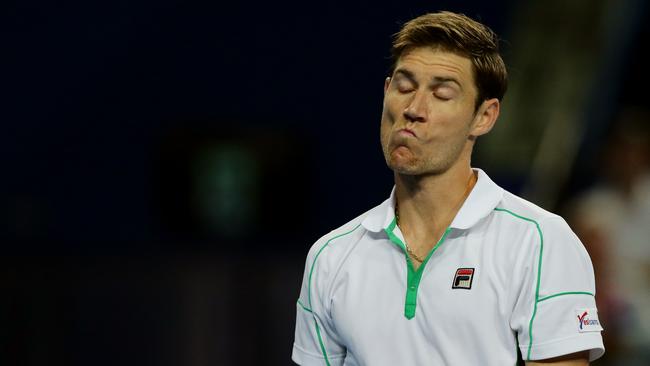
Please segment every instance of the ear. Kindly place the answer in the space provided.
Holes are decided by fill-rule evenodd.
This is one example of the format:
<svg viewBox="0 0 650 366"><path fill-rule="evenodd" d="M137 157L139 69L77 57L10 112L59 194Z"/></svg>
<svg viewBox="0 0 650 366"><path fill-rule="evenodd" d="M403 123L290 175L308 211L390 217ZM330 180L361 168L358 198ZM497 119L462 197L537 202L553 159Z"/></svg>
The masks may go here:
<svg viewBox="0 0 650 366"><path fill-rule="evenodd" d="M387 91L391 81L391 77L389 76L390 77L386 77L384 87L384 95Z"/></svg>
<svg viewBox="0 0 650 366"><path fill-rule="evenodd" d="M496 98L491 98L493 99L486 100L480 105L474 119L474 126L471 128L470 135L477 137L485 134L489 132L494 126L499 115L500 109L500 101Z"/></svg>

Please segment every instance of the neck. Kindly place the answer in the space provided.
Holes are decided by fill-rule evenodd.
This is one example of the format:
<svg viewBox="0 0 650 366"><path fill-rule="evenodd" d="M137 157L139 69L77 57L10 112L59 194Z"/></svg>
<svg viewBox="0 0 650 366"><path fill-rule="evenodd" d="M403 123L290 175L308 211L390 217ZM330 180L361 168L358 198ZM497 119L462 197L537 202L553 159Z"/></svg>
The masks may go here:
<svg viewBox="0 0 650 366"><path fill-rule="evenodd" d="M400 219L403 225L407 225L410 231L417 235L419 230L423 234L432 227L437 231L444 230L452 221L467 196L476 182L475 176L467 160L466 164L460 164L440 174L413 176L395 174L396 191L395 192L399 210Z"/></svg>

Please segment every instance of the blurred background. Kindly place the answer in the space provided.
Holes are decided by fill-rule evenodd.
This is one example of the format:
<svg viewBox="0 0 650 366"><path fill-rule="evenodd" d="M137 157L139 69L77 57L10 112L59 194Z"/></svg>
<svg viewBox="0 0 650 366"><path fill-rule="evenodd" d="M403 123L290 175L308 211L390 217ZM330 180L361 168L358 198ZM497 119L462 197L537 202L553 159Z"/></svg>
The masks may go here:
<svg viewBox="0 0 650 366"><path fill-rule="evenodd" d="M502 50L510 73L510 85L496 129L477 143L473 165L484 169L499 185L567 218L591 254L597 276L599 310L608 351L600 365L650 365L650 205L648 84L649 5L643 0L602 0L382 2L207 2L179 1L45 2L4 2L0 11L1 53L0 214L0 365L289 365L297 299L307 249L321 236L386 199L392 186L392 174L385 166L378 141L383 81L387 75L390 38L403 22L428 11L449 10L464 13L489 25L503 38Z"/></svg>

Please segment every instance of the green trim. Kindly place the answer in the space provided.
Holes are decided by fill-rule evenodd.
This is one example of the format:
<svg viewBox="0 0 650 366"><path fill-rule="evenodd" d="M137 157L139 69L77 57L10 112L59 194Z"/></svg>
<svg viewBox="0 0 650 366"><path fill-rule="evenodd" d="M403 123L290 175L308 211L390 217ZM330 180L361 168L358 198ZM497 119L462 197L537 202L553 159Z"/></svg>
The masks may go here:
<svg viewBox="0 0 650 366"><path fill-rule="evenodd" d="M513 212L506 209L498 208L493 209L496 211L509 213L511 215L515 217L535 224L540 237L540 247L537 272L537 277L535 295L535 300L534 304L533 313L529 322L529 342L527 356L527 360L530 361L530 357L533 343L533 325L534 319L536 315L538 302L540 302L539 296L539 292L541 276L542 259L543 251L543 236L542 231L537 221L517 214Z"/></svg>
<svg viewBox="0 0 650 366"><path fill-rule="evenodd" d="M323 342L322 339L320 331L316 317L314 317L314 321L317 334L322 353L323 353L325 361L327 365L327 366L331 366L330 365L325 347Z"/></svg>
<svg viewBox="0 0 650 366"><path fill-rule="evenodd" d="M297 301L297 303L306 311L312 313L312 310L307 307L303 304L302 303L299 298Z"/></svg>
<svg viewBox="0 0 650 366"><path fill-rule="evenodd" d="M308 296L309 308L313 309L311 298L311 291L312 277L316 262L318 258L321 253L330 243L332 241L338 238L349 234L353 232L362 225L359 223L355 228L347 232L335 236L327 241L319 250L314 258L310 269L308 287ZM316 317L314 315L314 320L316 331L321 349L323 355L328 366L330 365L325 347L322 338ZM310 310L309 311L313 313L314 313Z"/></svg>
<svg viewBox="0 0 650 366"><path fill-rule="evenodd" d="M552 295L547 296L538 300L538 302L541 302L555 297L567 295L589 295L595 297L595 295L593 293L589 292L581 292L578 291L574 292L565 292L559 293Z"/></svg>
<svg viewBox="0 0 650 366"><path fill-rule="evenodd" d="M405 300L404 314L407 319L411 319L415 316L417 304L417 294L424 269L427 263L433 254L444 241L451 230L449 226L440 239L429 253L422 264L418 267L417 272L415 269L409 255L407 253L405 244L393 233L396 226L396 218L390 224L385 230L390 240L400 248L404 252L407 264L407 284Z"/></svg>

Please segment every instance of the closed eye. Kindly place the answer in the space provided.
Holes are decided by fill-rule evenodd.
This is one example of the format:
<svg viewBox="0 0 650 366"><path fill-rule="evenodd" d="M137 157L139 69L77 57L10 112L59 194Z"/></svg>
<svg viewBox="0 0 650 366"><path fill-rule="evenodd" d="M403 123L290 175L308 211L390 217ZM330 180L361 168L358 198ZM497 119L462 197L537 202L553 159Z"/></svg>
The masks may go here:
<svg viewBox="0 0 650 366"><path fill-rule="evenodd" d="M452 98L452 97L444 95L442 95L438 93L434 93L434 95L436 98L437 99L445 101L451 100Z"/></svg>
<svg viewBox="0 0 650 366"><path fill-rule="evenodd" d="M397 80L396 84L397 86L397 90L402 93L407 93L411 92L416 89L412 82L403 79L401 80Z"/></svg>
<svg viewBox="0 0 650 366"><path fill-rule="evenodd" d="M446 101L455 98L457 94L455 90L451 87L442 85L435 88L434 92L434 96L438 99Z"/></svg>
<svg viewBox="0 0 650 366"><path fill-rule="evenodd" d="M417 89L418 85L415 80L414 76L409 70L403 70L399 69L401 70L396 70L393 78L393 82L394 82L397 90L401 93L409 93Z"/></svg>

